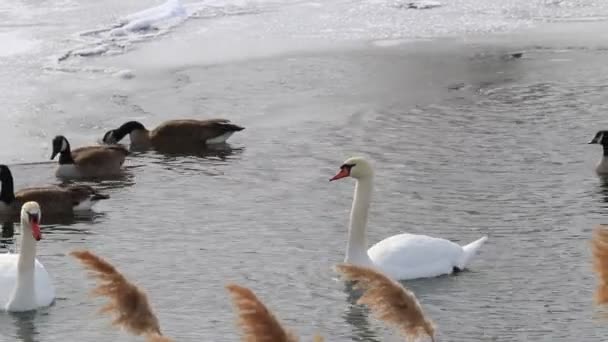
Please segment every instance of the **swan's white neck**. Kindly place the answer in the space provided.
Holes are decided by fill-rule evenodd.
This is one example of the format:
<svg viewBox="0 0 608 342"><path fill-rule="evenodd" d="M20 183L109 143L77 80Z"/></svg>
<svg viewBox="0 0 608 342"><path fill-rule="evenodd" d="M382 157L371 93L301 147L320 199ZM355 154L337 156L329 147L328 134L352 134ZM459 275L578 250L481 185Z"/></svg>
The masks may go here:
<svg viewBox="0 0 608 342"><path fill-rule="evenodd" d="M358 179L356 183L352 207L350 217L350 221L349 234L345 259L345 262L354 264L372 266L373 264L367 253L367 248L366 225L373 187L372 177Z"/></svg>
<svg viewBox="0 0 608 342"><path fill-rule="evenodd" d="M22 228L16 280L15 288L11 297L7 305L10 308L15 308L34 307L36 302L35 285L35 281L34 277L35 271L36 242L32 235L30 228L29 223L22 220L21 224Z"/></svg>

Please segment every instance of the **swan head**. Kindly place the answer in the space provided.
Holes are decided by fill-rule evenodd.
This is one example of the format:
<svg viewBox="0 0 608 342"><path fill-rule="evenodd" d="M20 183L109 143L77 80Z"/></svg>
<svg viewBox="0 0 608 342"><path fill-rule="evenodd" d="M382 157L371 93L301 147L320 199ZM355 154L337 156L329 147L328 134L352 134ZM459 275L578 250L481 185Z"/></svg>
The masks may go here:
<svg viewBox="0 0 608 342"><path fill-rule="evenodd" d="M38 203L33 201L24 203L21 210L21 221L24 226L30 227L33 236L36 241L39 241L41 238L41 234L39 225L41 217L41 212L40 207Z"/></svg>
<svg viewBox="0 0 608 342"><path fill-rule="evenodd" d="M608 145L608 131L604 130L600 130L602 131L598 131L594 137L588 144L595 144Z"/></svg>
<svg viewBox="0 0 608 342"><path fill-rule="evenodd" d="M373 177L373 170L370 163L362 157L351 157L343 162L343 163L340 167L340 171L332 178L329 180L332 181L347 177L351 177L356 179L369 178Z"/></svg>
<svg viewBox="0 0 608 342"><path fill-rule="evenodd" d="M69 149L69 144L67 140L64 136L60 135L58 135L53 139L52 144L53 149L52 154L50 159L53 160L57 154L68 151Z"/></svg>

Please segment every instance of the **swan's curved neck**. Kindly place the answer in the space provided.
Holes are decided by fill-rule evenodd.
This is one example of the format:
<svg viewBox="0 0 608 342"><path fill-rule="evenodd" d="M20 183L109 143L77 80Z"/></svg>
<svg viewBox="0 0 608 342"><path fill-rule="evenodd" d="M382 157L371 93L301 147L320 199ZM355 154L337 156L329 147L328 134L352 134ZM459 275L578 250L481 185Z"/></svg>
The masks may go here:
<svg viewBox="0 0 608 342"><path fill-rule="evenodd" d="M18 269L20 274L24 272L33 271L36 254L36 243L29 228L29 224L22 221L22 227L20 247L18 263Z"/></svg>
<svg viewBox="0 0 608 342"><path fill-rule="evenodd" d="M358 179L356 184L350 218L349 236L348 241L345 262L349 263L364 264L371 264L367 251L366 225L373 187L372 177Z"/></svg>
<svg viewBox="0 0 608 342"><path fill-rule="evenodd" d="M30 225L22 220L22 227L20 248L18 261L16 283L11 299L9 301L9 306L29 306L28 302L35 301L35 281L34 277L36 250L36 242L28 228Z"/></svg>

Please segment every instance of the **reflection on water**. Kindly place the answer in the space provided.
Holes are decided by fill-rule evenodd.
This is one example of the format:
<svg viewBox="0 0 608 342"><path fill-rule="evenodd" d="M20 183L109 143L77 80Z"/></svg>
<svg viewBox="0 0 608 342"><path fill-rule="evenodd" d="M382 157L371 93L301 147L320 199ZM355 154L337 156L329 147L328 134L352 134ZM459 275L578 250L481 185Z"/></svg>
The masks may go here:
<svg viewBox="0 0 608 342"><path fill-rule="evenodd" d="M6 250L10 251L12 246L14 245L14 233L15 235L14 223L11 221L7 221L2 224L2 230L0 240L0 250Z"/></svg>
<svg viewBox="0 0 608 342"><path fill-rule="evenodd" d="M357 304L356 301L360 298L363 292L356 287L356 282L352 281L344 281L344 287L343 291L347 294L347 307L342 316L347 323L352 326L352 335L353 341L367 341L380 342L378 338L379 334L371 325L369 321L370 310L366 306Z"/></svg>
<svg viewBox="0 0 608 342"><path fill-rule="evenodd" d="M607 203L608 203L608 176L598 176L600 184L600 187L599 191L602 197L602 200Z"/></svg>
<svg viewBox="0 0 608 342"><path fill-rule="evenodd" d="M39 333L36 328L35 323L36 317L40 314L36 311L29 311L31 312L17 313L11 313L12 319L13 317L13 322L16 327L16 336L18 341L27 342L35 342L39 341L38 337Z"/></svg>
<svg viewBox="0 0 608 342"><path fill-rule="evenodd" d="M242 147L234 148L227 144L219 144L205 148L187 152L183 150L175 151L163 150L165 151L152 150L140 155L140 160L159 165L164 169L174 171L184 175L193 174L202 174L210 176L216 176L222 173L212 168L215 166L222 166L238 158L246 149Z"/></svg>
<svg viewBox="0 0 608 342"><path fill-rule="evenodd" d="M383 341L378 337L381 336L378 329L374 329L370 323L368 318L370 313L368 308L364 306L355 304L350 304L341 317L352 327L352 341L366 341L379 342Z"/></svg>
<svg viewBox="0 0 608 342"><path fill-rule="evenodd" d="M205 159L225 161L234 156L241 154L244 150L244 148L234 148L226 143L224 144L218 144L205 147L185 148L167 146L169 147L158 148L154 151L173 161L175 158L193 156Z"/></svg>

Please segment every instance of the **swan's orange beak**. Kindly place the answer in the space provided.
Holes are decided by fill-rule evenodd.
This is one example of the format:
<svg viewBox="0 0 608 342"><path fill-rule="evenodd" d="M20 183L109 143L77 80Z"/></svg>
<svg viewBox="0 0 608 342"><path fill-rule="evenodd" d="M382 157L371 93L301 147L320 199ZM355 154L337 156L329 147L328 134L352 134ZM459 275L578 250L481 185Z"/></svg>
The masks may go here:
<svg viewBox="0 0 608 342"><path fill-rule="evenodd" d="M332 181L347 177L350 175L350 171L349 168L345 167L342 167L338 173L332 178L329 180Z"/></svg>

